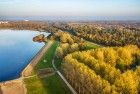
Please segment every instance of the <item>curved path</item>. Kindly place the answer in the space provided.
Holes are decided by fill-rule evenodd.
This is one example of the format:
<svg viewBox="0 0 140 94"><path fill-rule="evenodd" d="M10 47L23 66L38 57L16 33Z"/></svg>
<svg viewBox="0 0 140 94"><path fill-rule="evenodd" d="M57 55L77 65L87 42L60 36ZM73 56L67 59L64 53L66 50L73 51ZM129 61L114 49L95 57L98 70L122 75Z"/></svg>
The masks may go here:
<svg viewBox="0 0 140 94"><path fill-rule="evenodd" d="M53 57L52 63L53 67L56 72L61 78L65 83L73 94L77 94L77 92L75 90L68 82L58 69L56 67L54 63L54 59ZM55 58L55 55L54 56Z"/></svg>

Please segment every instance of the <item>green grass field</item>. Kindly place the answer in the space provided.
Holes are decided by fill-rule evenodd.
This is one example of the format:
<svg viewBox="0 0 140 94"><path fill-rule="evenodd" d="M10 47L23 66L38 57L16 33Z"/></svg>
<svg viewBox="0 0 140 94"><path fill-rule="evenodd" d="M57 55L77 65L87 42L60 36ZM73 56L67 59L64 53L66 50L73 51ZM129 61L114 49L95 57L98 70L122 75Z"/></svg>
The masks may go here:
<svg viewBox="0 0 140 94"><path fill-rule="evenodd" d="M27 94L71 94L70 90L69 90L65 84L57 74L51 76L50 77L42 78L37 77L37 76L25 79L24 80L25 84L26 82L26 87L28 91Z"/></svg>
<svg viewBox="0 0 140 94"><path fill-rule="evenodd" d="M27 89L27 94L71 94L71 93L67 86L66 85L59 76L55 73L54 75L48 77L42 78L38 78L40 77L36 76L29 78L24 79L25 84ZM48 50L41 60L36 66L35 68L34 75L36 75L36 74L39 69L48 68L52 68L52 66L51 62L55 53L56 47L57 49L58 42L54 42L50 48ZM45 59L48 62L44 62Z"/></svg>
<svg viewBox="0 0 140 94"><path fill-rule="evenodd" d="M56 48L57 48L58 43L56 40L48 50L44 56L42 58L40 62L40 63L37 64L35 68L35 70L46 68L52 68L52 64L51 63L55 53ZM45 59L46 62L44 62Z"/></svg>
<svg viewBox="0 0 140 94"><path fill-rule="evenodd" d="M87 50L99 48L100 46L90 42L86 42L85 50L86 49Z"/></svg>

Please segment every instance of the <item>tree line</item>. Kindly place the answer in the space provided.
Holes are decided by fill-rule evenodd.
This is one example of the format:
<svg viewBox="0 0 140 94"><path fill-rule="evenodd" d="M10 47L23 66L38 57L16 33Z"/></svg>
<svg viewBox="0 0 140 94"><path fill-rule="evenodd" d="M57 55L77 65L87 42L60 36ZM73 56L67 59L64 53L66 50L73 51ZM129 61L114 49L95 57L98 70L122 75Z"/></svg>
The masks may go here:
<svg viewBox="0 0 140 94"><path fill-rule="evenodd" d="M133 23L126 22L125 24L121 23L115 23L111 22L113 23L106 22L108 23L103 23L99 22L101 23L59 23L55 24L55 22L52 26L55 28L60 29L68 32L78 37L80 37L92 42L109 46L122 46L130 44L136 45L140 47L140 27L139 29L140 24L139 23L135 23L136 25L131 24Z"/></svg>
<svg viewBox="0 0 140 94"><path fill-rule="evenodd" d="M34 21L10 21L7 23L0 24L0 28L5 29L12 29L25 30L36 30L41 31L48 27L48 24L44 22Z"/></svg>

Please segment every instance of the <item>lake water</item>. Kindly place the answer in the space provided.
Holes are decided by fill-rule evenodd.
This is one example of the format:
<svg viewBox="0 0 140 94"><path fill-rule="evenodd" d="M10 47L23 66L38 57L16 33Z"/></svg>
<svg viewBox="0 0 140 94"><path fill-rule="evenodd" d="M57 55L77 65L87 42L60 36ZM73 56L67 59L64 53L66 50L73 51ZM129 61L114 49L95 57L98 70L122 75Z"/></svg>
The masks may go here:
<svg viewBox="0 0 140 94"><path fill-rule="evenodd" d="M14 79L19 77L22 71L28 64L31 60L38 52L44 45L44 43L33 42L32 39L35 36L40 34L40 32L27 30L0 30L0 82L3 81ZM49 33L45 33L45 35L49 35Z"/></svg>

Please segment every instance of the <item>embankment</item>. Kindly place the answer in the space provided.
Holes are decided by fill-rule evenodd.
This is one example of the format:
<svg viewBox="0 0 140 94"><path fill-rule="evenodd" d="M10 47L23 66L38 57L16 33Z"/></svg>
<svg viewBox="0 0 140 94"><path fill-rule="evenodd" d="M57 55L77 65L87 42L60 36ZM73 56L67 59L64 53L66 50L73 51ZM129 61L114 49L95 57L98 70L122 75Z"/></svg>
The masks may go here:
<svg viewBox="0 0 140 94"><path fill-rule="evenodd" d="M26 77L30 75L31 75L31 74L33 70L33 69L40 60L45 53L52 44L54 42L50 41L49 41L47 45L43 46L42 48L37 54L30 62L27 66L22 72L21 75L22 77Z"/></svg>

